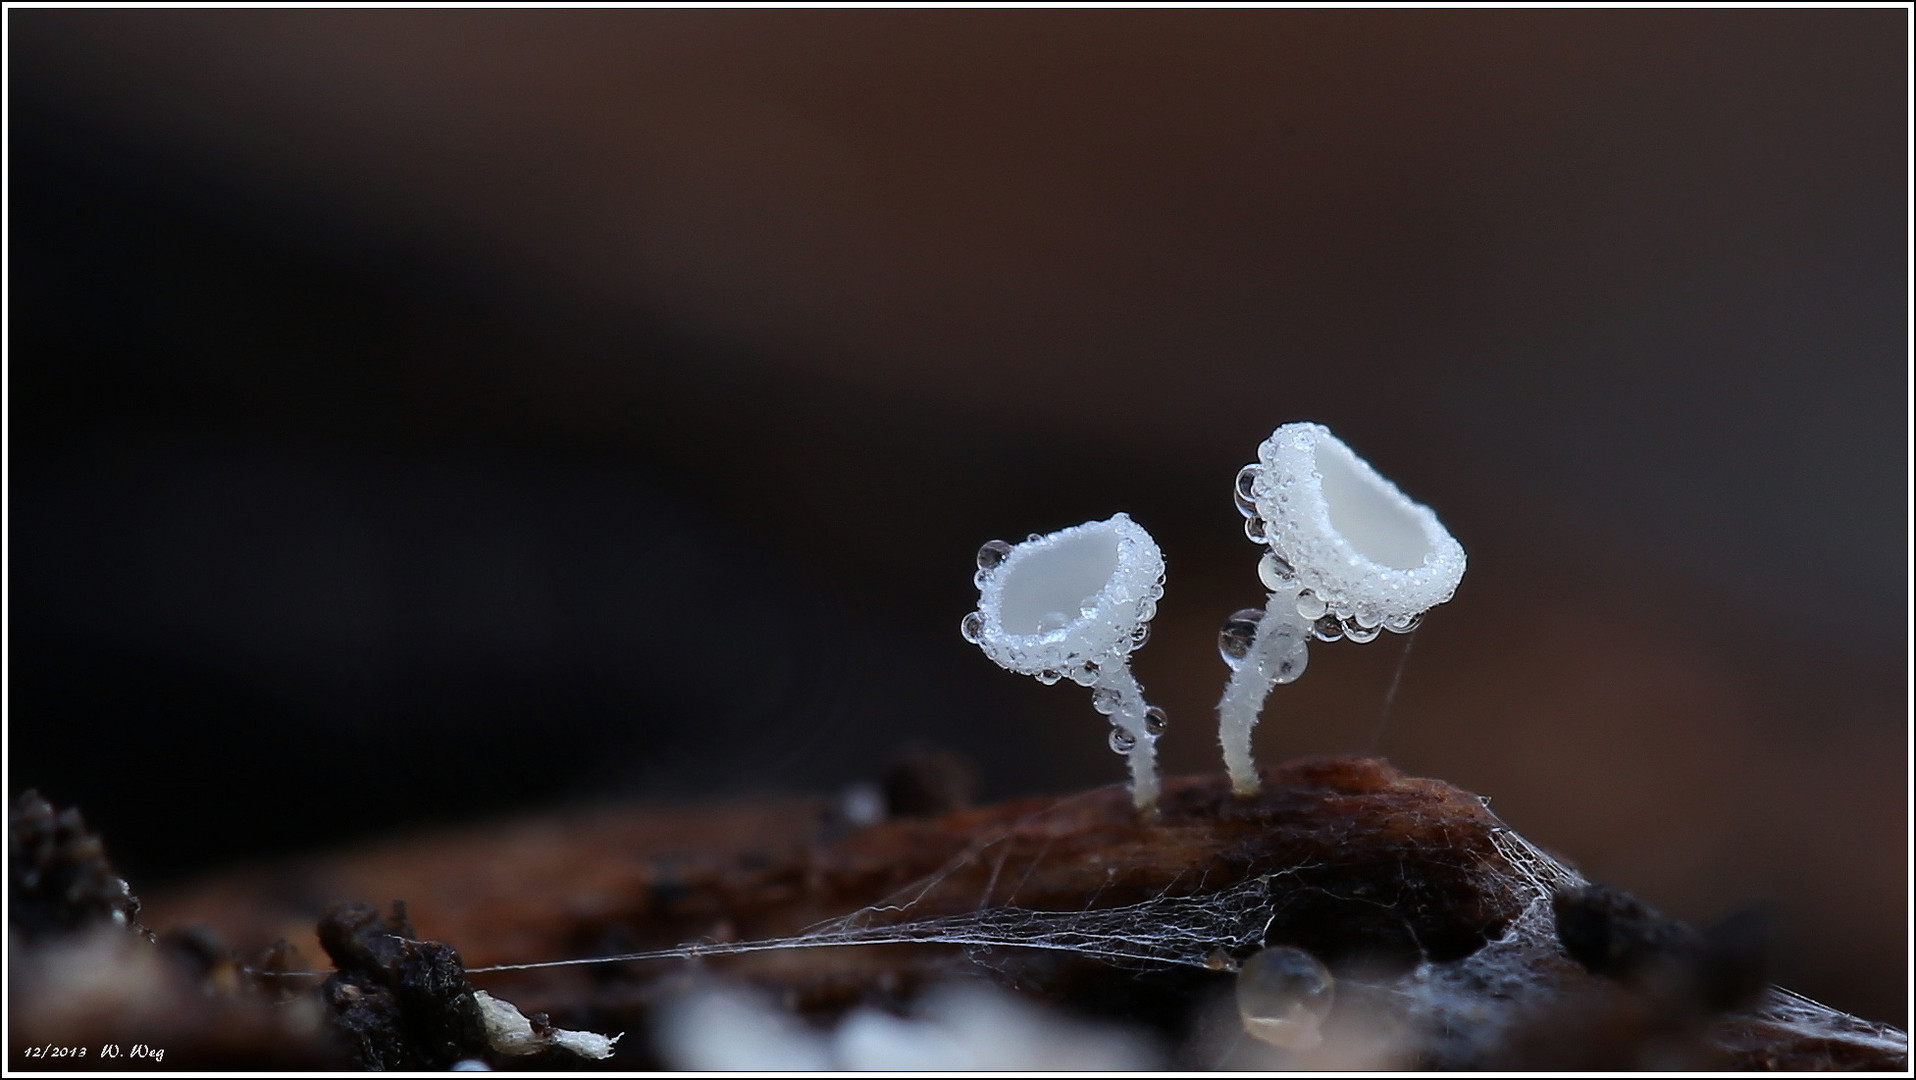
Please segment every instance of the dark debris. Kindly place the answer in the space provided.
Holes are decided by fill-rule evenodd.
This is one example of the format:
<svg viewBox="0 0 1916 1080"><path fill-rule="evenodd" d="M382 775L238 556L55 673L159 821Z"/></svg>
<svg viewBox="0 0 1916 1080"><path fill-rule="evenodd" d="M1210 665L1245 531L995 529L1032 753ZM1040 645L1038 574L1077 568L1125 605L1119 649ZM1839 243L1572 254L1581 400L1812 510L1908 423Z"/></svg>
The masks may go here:
<svg viewBox="0 0 1916 1080"><path fill-rule="evenodd" d="M1667 917L1633 895L1604 884L1593 883L1578 889L1558 892L1553 899L1558 936L1566 951L1589 971L1644 989L1657 990L1705 1014L1721 1013L1753 1003L1768 985L1769 917L1759 908L1746 908L1733 913L1703 931Z"/></svg>
<svg viewBox="0 0 1916 1080"><path fill-rule="evenodd" d="M8 857L11 930L29 941L81 931L100 925L115 925L146 934L136 920L141 904L107 859L101 838L87 829L79 809L58 810L34 789L23 792L11 808Z"/></svg>
<svg viewBox="0 0 1916 1080"><path fill-rule="evenodd" d="M389 916L357 901L334 906L319 923L319 941L338 969L319 990L336 1030L345 1038L359 1065L370 1070L444 1070L463 1060L486 1057L488 1044L481 1012L456 950L445 944L418 940L401 901L395 901Z"/></svg>

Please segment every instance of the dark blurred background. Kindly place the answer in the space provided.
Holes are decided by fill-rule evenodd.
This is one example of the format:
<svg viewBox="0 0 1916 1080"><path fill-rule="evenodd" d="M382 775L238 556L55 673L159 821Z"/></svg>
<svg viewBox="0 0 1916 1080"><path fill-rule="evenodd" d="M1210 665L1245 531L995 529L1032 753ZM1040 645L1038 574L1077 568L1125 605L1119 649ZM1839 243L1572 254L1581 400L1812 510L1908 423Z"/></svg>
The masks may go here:
<svg viewBox="0 0 1916 1080"><path fill-rule="evenodd" d="M1227 486L1277 423L1320 419L1445 520L1472 557L1462 590L1413 637L1316 647L1307 677L1273 695L1258 737L1261 758L1362 750L1489 795L1512 826L1674 914L1704 921L1751 901L1777 913L1779 980L1828 1003L1886 1020L1905 1016L1908 941L1906 11L297 11L11 10L10 785L83 807L138 887L407 827L622 796L667 800L842 789L916 744L970 754L990 797L1117 782L1123 772L1083 691L1004 674L958 638L976 545L1129 511L1167 552L1169 592L1136 672L1173 719L1161 752L1172 773L1216 771L1217 624L1262 596Z"/></svg>

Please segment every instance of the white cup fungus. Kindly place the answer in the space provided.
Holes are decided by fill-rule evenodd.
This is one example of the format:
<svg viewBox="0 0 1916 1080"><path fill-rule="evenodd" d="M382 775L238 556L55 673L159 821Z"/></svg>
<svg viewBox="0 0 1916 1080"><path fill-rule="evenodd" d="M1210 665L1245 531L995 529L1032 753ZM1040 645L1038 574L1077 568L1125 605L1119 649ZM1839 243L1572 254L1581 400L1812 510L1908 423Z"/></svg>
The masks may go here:
<svg viewBox="0 0 1916 1080"><path fill-rule="evenodd" d="M963 619L960 632L1002 667L1052 685L1066 678L1092 688L1094 708L1111 718L1111 749L1126 756L1131 769L1133 802L1142 815L1154 813L1159 789L1154 746L1166 723L1163 711L1149 706L1128 666L1129 653L1143 644L1163 590L1164 564L1159 548L1147 532L1121 512L1108 520L1084 523L1014 545L992 540L978 551L979 608Z"/></svg>
<svg viewBox="0 0 1916 1080"><path fill-rule="evenodd" d="M1430 608L1451 599L1465 569L1465 554L1429 508L1411 500L1321 424L1295 423L1279 427L1259 448L1258 461L1239 471L1233 494L1250 540L1268 546L1257 571L1270 596L1266 609L1235 612L1220 632L1220 652L1234 671L1219 705L1221 743L1234 791L1242 797L1257 794L1260 784L1251 755L1251 733L1271 686L1296 679L1305 668L1308 640L1371 642L1384 630L1408 634Z"/></svg>

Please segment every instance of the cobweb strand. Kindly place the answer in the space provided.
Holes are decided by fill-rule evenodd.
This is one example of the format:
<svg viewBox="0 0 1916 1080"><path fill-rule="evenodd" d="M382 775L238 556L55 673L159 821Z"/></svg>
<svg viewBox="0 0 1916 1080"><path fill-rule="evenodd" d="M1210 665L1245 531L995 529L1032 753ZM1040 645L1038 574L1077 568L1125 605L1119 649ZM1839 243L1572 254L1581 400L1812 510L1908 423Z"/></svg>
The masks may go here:
<svg viewBox="0 0 1916 1080"><path fill-rule="evenodd" d="M690 959L778 950L899 944L940 944L976 947L1004 947L1068 952L1122 965L1215 967L1214 953L1239 954L1260 944L1270 921L1270 875L1252 878L1224 890L1202 895L1167 896L1120 907L1061 912L1002 907L885 926L858 925L851 917L794 937L724 943L697 943L609 956L467 968L469 974L670 959Z"/></svg>

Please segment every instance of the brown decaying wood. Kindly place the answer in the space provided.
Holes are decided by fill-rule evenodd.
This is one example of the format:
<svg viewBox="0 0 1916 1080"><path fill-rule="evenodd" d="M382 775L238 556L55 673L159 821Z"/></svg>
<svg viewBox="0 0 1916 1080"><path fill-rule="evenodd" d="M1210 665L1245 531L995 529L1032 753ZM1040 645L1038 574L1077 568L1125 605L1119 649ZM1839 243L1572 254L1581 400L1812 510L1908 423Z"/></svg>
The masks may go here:
<svg viewBox="0 0 1916 1080"><path fill-rule="evenodd" d="M1221 776L1167 781L1159 820L1139 822L1120 787L853 827L826 801L651 810L616 807L394 841L342 855L245 870L149 901L144 916L160 928L206 923L245 959L284 937L308 958L322 956L313 928L336 902L404 900L418 936L452 945L467 968L638 951L687 943L775 939L868 907L867 922L919 921L995 907L1070 912L1215 892L1267 875L1272 917L1266 943L1296 945L1379 986L1407 976L1419 962L1460 963L1504 932L1538 898L1492 838L1504 828L1477 797L1436 780L1407 778L1379 760L1318 757L1268 771L1262 797L1236 801ZM1490 1047L1436 1042L1408 1049L1403 1063L1461 1067L1542 1062L1627 1067L1679 1062L1752 1067L1900 1067L1858 1024L1821 1041L1762 1019L1716 1016L1682 996L1700 981L1671 965L1639 964L1628 978L1585 970L1551 941L1532 960L1537 1003ZM856 1004L902 1007L921 984L982 970L951 946L898 945L800 950L472 975L472 983L568 1027L632 1031L615 1065L658 1065L643 1036L651 1008L697 975L773 986L789 1006L822 1021ZM1201 1006L1230 984L1226 970L1125 971L1069 954L998 948L989 956L988 976L1082 1013L1149 1026L1173 1043L1191 1041ZM254 1030L285 1061L292 1034L231 1009L233 1030ZM181 1025L174 1059L188 1065L203 1020ZM60 1035L73 1016L38 1010L34 1035ZM229 1029L219 1058L236 1057ZM321 1038L307 1060L329 1059Z"/></svg>

